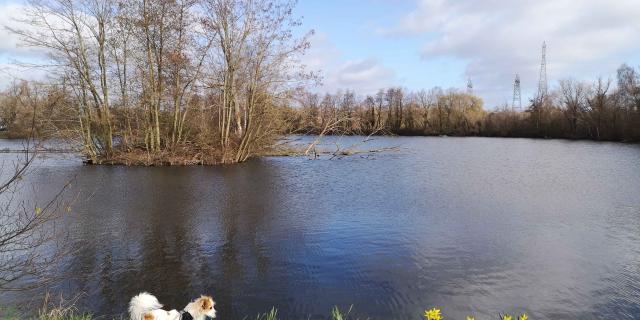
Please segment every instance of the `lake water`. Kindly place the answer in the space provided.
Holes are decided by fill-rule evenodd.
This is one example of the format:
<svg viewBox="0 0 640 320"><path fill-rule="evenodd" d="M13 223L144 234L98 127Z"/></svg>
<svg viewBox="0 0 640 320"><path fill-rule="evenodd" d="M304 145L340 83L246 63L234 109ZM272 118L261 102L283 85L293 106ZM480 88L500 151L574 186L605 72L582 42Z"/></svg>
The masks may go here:
<svg viewBox="0 0 640 320"><path fill-rule="evenodd" d="M333 160L278 157L255 159L239 165L211 167L161 167L85 166L71 155L52 155L36 162L19 197L43 200L55 193L65 181L73 180L67 196L75 200L65 222L75 252L58 267L72 276L47 290L71 296L83 291L78 308L100 315L124 315L129 299L141 291L153 292L167 307L180 308L203 292L214 296L220 319L241 319L276 307L285 319L326 319L332 306L353 307L352 316L375 319L419 319L425 307L442 307L446 319L462 319L470 313L481 319L496 319L499 312L528 313L532 319L640 319L640 146L615 143L486 138L378 138L358 148L398 147L397 151L375 154L362 154ZM0 305L17 304L41 295L37 292L0 295ZM358 144L362 136L326 140L325 149ZM0 141L1 149L14 142ZM4 160L16 155L2 154Z"/></svg>

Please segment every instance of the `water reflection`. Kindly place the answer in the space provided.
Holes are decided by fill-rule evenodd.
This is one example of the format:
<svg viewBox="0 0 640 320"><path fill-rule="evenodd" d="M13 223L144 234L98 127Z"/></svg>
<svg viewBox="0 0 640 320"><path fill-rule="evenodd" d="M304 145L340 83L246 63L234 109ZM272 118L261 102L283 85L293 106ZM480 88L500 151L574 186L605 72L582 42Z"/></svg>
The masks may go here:
<svg viewBox="0 0 640 320"><path fill-rule="evenodd" d="M154 168L99 168L90 175L84 174L77 185L90 185L89 180L101 186L90 192L90 198L80 206L87 211L79 214L72 233L78 248L67 264L72 274L84 276L65 282L67 292L84 291L96 299L89 302L91 308L101 313L113 314L112 306L124 306L131 296L143 289L152 292L168 306L182 307L196 292L210 292L221 302L222 312L233 313L234 297L255 279L268 279L270 262L270 252L260 231L269 228L273 215L278 209L276 201L281 198L272 179L278 174L276 168L255 161L249 164L211 170L211 168L165 168L154 172Z"/></svg>

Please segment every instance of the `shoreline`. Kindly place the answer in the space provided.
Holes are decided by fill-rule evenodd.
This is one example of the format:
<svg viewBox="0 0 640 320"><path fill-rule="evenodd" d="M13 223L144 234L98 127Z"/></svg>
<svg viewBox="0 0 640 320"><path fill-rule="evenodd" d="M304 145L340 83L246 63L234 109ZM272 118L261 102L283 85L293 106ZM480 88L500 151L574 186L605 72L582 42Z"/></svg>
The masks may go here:
<svg viewBox="0 0 640 320"><path fill-rule="evenodd" d="M225 163L221 161L220 152L214 149L206 150L191 150L183 149L182 152L163 151L156 153L148 152L142 149L133 149L129 151L120 151L116 150L115 154L109 157L101 157L95 162L84 156L81 152L70 149L43 148L34 152L41 154L77 154L84 165L93 166L154 167L176 167L233 165L238 163ZM599 140L580 138L556 137L499 136L471 135L430 135L400 134L396 135L388 134L370 136L359 134L333 134L329 133L324 135L325 138L344 137L367 137L373 139L377 137L390 138L457 138L520 139L577 142L612 143L628 145L640 145L640 141L610 140ZM366 153L377 153L391 151L396 148L387 148L371 150L340 150L336 152L327 151L305 154L305 147L292 147L285 144L285 147L276 147L270 150L266 150L247 159L270 157L303 157L318 158L322 156L343 157ZM14 154L26 153L25 149L0 149L0 154ZM291 133L282 137L317 137L317 135L311 135ZM21 140L26 138L0 138L0 141L12 141Z"/></svg>

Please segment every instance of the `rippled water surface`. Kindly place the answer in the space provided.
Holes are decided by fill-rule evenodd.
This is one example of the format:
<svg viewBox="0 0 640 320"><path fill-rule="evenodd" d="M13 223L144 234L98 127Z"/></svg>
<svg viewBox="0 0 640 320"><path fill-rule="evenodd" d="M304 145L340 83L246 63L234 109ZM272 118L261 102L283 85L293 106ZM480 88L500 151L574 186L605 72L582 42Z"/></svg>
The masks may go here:
<svg viewBox="0 0 640 320"><path fill-rule="evenodd" d="M359 148L399 147L397 151L375 154L361 154L340 159L264 158L233 166L152 168L108 166L84 166L73 156L53 155L37 161L19 196L45 199L56 192L67 179L74 182L66 196L76 199L65 221L75 251L58 268L73 276L48 290L69 296L84 291L79 307L101 315L123 314L131 296L143 290L155 293L166 306L180 308L202 292L214 295L221 319L238 319L277 307L285 319L324 319L332 306L353 306L356 317L378 319L418 319L424 307L440 306L448 319L461 319L469 313L484 319L495 318L499 311L528 313L534 319L640 319L640 145L549 140L464 138L379 138ZM5 305L19 303L39 294L17 293L0 296ZM357 143L363 138L351 137L337 140L343 148ZM330 142L324 146L331 151L336 146ZM12 142L0 141L0 149ZM4 160L16 155L1 154Z"/></svg>

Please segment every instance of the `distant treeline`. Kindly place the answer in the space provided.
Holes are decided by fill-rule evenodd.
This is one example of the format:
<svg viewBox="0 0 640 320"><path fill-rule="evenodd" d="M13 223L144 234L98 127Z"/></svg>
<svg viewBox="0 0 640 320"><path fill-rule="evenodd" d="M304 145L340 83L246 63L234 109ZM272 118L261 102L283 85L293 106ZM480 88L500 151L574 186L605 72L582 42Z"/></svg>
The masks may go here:
<svg viewBox="0 0 640 320"><path fill-rule="evenodd" d="M624 64L617 70L617 81L598 79L593 82L584 82L571 79L561 80L558 86L546 95L534 99L522 110L514 110L508 105L487 112L480 97L454 89L444 90L437 87L427 91L408 92L400 88L389 88L357 100L355 92L349 90L323 95L308 92L299 99L300 107L289 107L286 117L289 132L319 134L376 134L517 137L584 139L620 141L640 141L640 71Z"/></svg>
<svg viewBox="0 0 640 320"><path fill-rule="evenodd" d="M507 105L492 111L485 110L479 97L453 89L443 90L437 87L427 91L407 92L401 88L380 89L377 94L358 99L356 93L349 90L323 95L301 91L290 92L290 99L260 107L265 111L254 116L262 135L256 136L248 156L269 152L279 136L293 133L302 134L425 135L555 138L640 142L640 71L623 64L618 70L615 81L598 79L592 82L563 80L545 96L534 99L522 110L513 110ZM222 156L218 118L222 107L219 96L201 95L194 93L188 108L181 111L186 113L178 123L184 126L178 133L176 142L171 142L174 111L170 108L160 108L159 115L162 148L154 152L148 143L149 135L143 135L147 129L145 110L137 105L126 108L118 105L110 107L115 154L121 162L135 164L156 164L160 161L173 161L180 164L221 162ZM11 137L27 137L34 126L37 136L62 138L82 146L86 144L83 133L85 123L78 111L76 98L69 89L59 85L23 82L16 83L0 93L0 116L8 130L5 134ZM235 149L243 134L233 122L226 128L233 129L229 135ZM230 119L235 120L235 112L231 112ZM102 145L100 140L95 140L95 145ZM103 154L101 160L110 159Z"/></svg>

